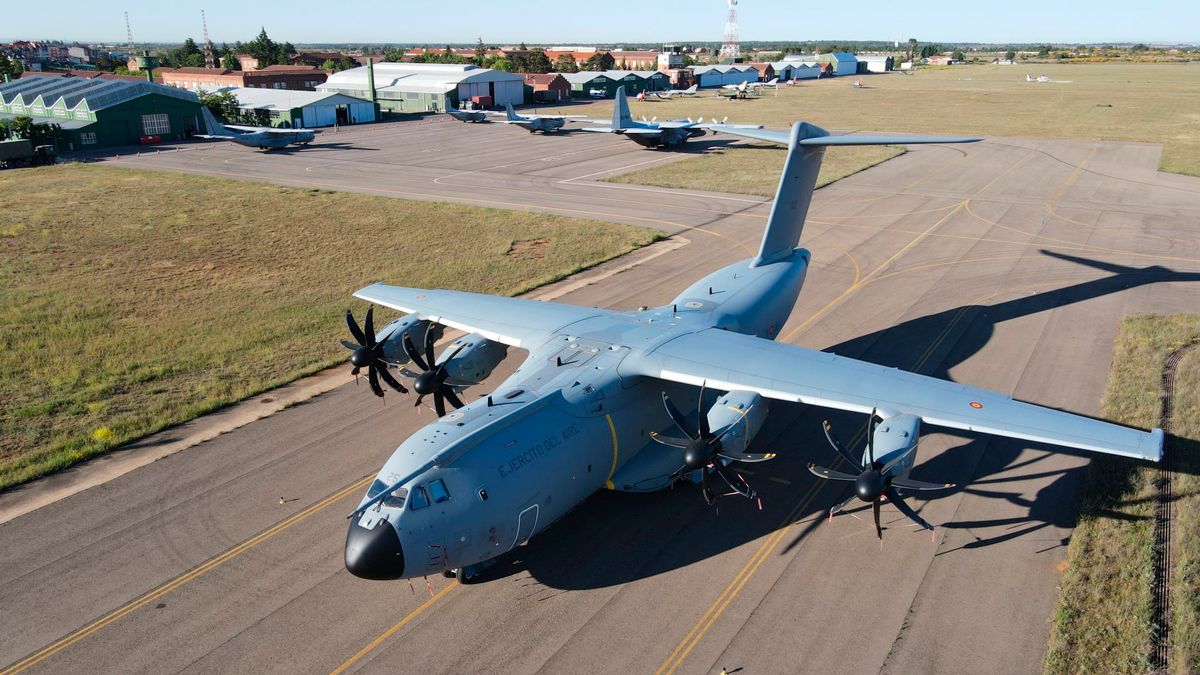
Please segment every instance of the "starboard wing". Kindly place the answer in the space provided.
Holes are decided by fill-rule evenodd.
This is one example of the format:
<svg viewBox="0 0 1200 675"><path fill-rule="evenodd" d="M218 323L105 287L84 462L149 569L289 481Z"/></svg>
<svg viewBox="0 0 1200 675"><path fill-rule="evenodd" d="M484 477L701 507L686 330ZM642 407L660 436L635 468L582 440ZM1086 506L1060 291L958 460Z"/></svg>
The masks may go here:
<svg viewBox="0 0 1200 675"><path fill-rule="evenodd" d="M512 346L527 349L536 346L565 327L578 321L607 313L605 310L527 299L496 296L449 290L428 290L393 286L377 283L358 290L354 295L361 299L427 319L446 326L481 335L488 339Z"/></svg>
<svg viewBox="0 0 1200 675"><path fill-rule="evenodd" d="M804 348L717 329L709 329L668 341L633 366L643 375L693 385L705 384L709 389L754 391L765 397L863 413L914 414L930 425L973 431L1158 462L1162 457L1163 433L1160 429L1147 432L1014 400L1004 394ZM730 355L737 355L736 365L730 365Z"/></svg>

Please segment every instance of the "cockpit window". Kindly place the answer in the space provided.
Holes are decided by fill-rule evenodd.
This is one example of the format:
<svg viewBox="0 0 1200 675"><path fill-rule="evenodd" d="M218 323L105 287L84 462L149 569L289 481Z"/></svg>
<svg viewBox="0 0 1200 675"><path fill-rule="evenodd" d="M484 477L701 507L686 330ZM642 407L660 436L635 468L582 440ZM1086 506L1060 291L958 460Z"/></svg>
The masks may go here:
<svg viewBox="0 0 1200 675"><path fill-rule="evenodd" d="M417 486L412 490L409 502L409 509L413 511L419 510L429 506L429 498L424 486Z"/></svg>
<svg viewBox="0 0 1200 675"><path fill-rule="evenodd" d="M387 486L381 479L375 479L368 490L367 495L368 499L378 496Z"/></svg>
<svg viewBox="0 0 1200 675"><path fill-rule="evenodd" d="M446 487L442 479L433 480L429 485L429 491L432 498L435 503L441 503L447 501L450 497Z"/></svg>
<svg viewBox="0 0 1200 675"><path fill-rule="evenodd" d="M386 497L384 498L382 502L384 506L396 508L403 508L408 492L407 488L400 487L394 490Z"/></svg>

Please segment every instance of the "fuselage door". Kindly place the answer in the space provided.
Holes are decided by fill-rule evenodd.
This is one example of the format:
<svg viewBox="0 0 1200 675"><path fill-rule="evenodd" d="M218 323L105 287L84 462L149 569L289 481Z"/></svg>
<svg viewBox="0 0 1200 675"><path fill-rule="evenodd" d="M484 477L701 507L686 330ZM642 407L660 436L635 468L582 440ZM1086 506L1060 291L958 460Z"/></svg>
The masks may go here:
<svg viewBox="0 0 1200 675"><path fill-rule="evenodd" d="M537 523L539 510L538 504L535 503L523 510L519 515L516 535L513 543L510 549L527 542L533 535L535 531Z"/></svg>

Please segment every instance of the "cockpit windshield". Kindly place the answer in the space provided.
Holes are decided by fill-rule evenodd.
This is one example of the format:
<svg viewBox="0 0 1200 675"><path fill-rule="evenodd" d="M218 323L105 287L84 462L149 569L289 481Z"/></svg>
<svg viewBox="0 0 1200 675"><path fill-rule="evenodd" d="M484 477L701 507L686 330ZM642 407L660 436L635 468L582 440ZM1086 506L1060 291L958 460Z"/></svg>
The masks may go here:
<svg viewBox="0 0 1200 675"><path fill-rule="evenodd" d="M383 506L394 508L403 508L408 492L407 488L400 487L395 489L386 497L382 501ZM375 479L369 488L367 494L368 499L372 499L376 497L380 494L387 488L387 484L379 479Z"/></svg>

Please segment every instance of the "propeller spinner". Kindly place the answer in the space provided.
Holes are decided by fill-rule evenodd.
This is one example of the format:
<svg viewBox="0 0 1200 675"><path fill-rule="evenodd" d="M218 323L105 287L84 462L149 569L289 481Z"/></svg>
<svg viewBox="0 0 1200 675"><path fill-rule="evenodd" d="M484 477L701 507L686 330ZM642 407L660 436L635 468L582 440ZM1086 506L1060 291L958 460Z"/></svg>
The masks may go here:
<svg viewBox="0 0 1200 675"><path fill-rule="evenodd" d="M440 365L435 358L433 331L426 331L423 356L417 349L408 333L404 333L402 343L408 358L422 371L418 373L405 368L401 369L402 374L414 380L413 387L418 395L415 405L419 406L426 395L432 395L436 412L439 417L444 416L447 411L445 404L447 400L456 408L461 408L464 404L458 397L453 387L463 383L453 382L445 365L466 347L466 343L461 344L448 355L442 359Z"/></svg>

